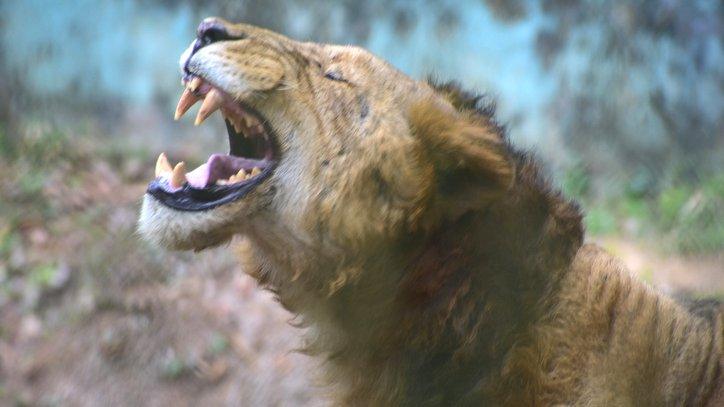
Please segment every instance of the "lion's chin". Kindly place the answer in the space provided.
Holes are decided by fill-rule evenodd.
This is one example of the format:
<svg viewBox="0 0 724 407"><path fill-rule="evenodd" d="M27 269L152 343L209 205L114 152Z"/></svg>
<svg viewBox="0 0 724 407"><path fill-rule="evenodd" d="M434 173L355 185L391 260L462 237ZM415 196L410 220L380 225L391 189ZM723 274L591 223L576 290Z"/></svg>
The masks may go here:
<svg viewBox="0 0 724 407"><path fill-rule="evenodd" d="M138 223L138 232L149 242L157 246L171 250L193 250L197 251L222 244L230 240L234 234L234 220L239 211L233 204L206 211L198 212L191 212L175 210L161 203L153 196L145 194Z"/></svg>

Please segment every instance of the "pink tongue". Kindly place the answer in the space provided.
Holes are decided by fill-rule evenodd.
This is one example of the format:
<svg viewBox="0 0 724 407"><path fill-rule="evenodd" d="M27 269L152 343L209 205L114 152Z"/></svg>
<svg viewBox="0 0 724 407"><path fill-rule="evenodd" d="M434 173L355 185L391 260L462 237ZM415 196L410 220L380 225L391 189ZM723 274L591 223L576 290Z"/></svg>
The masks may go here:
<svg viewBox="0 0 724 407"><path fill-rule="evenodd" d="M192 171L186 174L186 179L191 186L197 188L204 188L220 179L226 179L238 172L238 169L234 170L234 167L242 168L241 163L235 163L240 158L221 154L214 154L209 157L206 163L201 165Z"/></svg>
<svg viewBox="0 0 724 407"><path fill-rule="evenodd" d="M189 185L195 188L204 188L212 184L221 179L227 179L238 172L242 168L248 171L255 167L265 168L265 160L260 160L250 159L221 154L214 154L209 157L206 163L201 165L192 171L186 174L186 179Z"/></svg>
<svg viewBox="0 0 724 407"><path fill-rule="evenodd" d="M196 188L203 188L207 185L209 178L209 163L204 163L192 171L186 174L186 179L188 183L192 186Z"/></svg>

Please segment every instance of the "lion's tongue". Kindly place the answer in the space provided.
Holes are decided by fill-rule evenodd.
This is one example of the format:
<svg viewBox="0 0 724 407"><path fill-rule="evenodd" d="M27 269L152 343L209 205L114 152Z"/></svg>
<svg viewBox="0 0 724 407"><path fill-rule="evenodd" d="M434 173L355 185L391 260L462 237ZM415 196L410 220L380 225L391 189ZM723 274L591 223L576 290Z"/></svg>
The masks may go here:
<svg viewBox="0 0 724 407"><path fill-rule="evenodd" d="M222 154L212 154L206 163L201 165L192 171L186 174L186 180L192 187L199 188L204 188L216 182L217 180L226 179L235 174L242 168L250 172L255 167L264 168L265 164L264 160L256 160Z"/></svg>
<svg viewBox="0 0 724 407"><path fill-rule="evenodd" d="M204 188L209 183L209 179L211 174L208 163L204 163L192 171L187 173L185 176L188 183L192 186L196 188Z"/></svg>

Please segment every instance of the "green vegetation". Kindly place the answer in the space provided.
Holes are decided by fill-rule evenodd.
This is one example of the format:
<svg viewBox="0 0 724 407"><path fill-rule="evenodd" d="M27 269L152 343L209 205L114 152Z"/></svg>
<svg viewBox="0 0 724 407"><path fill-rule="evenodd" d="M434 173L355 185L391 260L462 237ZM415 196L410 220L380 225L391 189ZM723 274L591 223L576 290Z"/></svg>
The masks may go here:
<svg viewBox="0 0 724 407"><path fill-rule="evenodd" d="M617 193L607 193L605 198L596 197L592 191L592 178L581 165L575 165L563 175L562 188L567 195L576 198L582 203L586 214L585 223L588 232L594 235L633 234L637 237L660 240L667 248L686 253L710 253L724 250L724 174L700 175L697 183L692 183L680 176L672 176L673 181L652 188L650 183L641 180L647 177L635 176Z"/></svg>
<svg viewBox="0 0 724 407"><path fill-rule="evenodd" d="M162 363L161 370L161 376L169 380L174 380L178 379L184 375L189 372L190 368L186 362L174 355L169 355L166 360Z"/></svg>
<svg viewBox="0 0 724 407"><path fill-rule="evenodd" d="M229 346L229 342L227 338L222 334L218 332L214 332L207 349L208 353L213 356L217 356L227 350Z"/></svg>
<svg viewBox="0 0 724 407"><path fill-rule="evenodd" d="M617 231L617 220L614 214L604 207L592 207L586 211L586 216L584 222L585 222L586 230L595 235L608 235Z"/></svg>
<svg viewBox="0 0 724 407"><path fill-rule="evenodd" d="M51 285L57 274L58 268L51 264L41 264L34 267L30 270L29 277L30 282L40 287L47 287Z"/></svg>
<svg viewBox="0 0 724 407"><path fill-rule="evenodd" d="M679 192L672 192L661 196L659 200L659 207L663 217L669 215L670 223L670 232L678 236L678 248L683 251L715 251L724 249L724 220L722 216L724 212L724 174L720 174L704 181L700 187L692 191L686 200L676 196Z"/></svg>

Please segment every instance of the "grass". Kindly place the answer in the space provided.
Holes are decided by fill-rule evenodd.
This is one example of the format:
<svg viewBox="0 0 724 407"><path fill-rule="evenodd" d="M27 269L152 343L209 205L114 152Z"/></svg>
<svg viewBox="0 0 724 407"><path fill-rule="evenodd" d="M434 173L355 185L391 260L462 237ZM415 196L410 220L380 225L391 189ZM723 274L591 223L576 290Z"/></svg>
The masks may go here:
<svg viewBox="0 0 724 407"><path fill-rule="evenodd" d="M701 186L688 195L683 194L680 190L668 194L659 200L660 211L669 216L669 227L667 231L678 236L678 248L683 251L715 251L724 249L724 220L722 216L724 212L724 173L704 180ZM680 197L686 195L686 199Z"/></svg>
<svg viewBox="0 0 724 407"><path fill-rule="evenodd" d="M562 188L567 195L575 198L582 202L586 212L585 223L588 232L594 235L635 234L635 237L661 241L664 248L684 253L711 253L724 251L724 174L711 173L699 175L696 184L683 177L661 177L672 181L651 187L650 182L643 186L643 177L634 177L625 185L612 195L608 193L606 198L596 198L591 186L592 179L582 166L578 165L566 172L562 178Z"/></svg>

